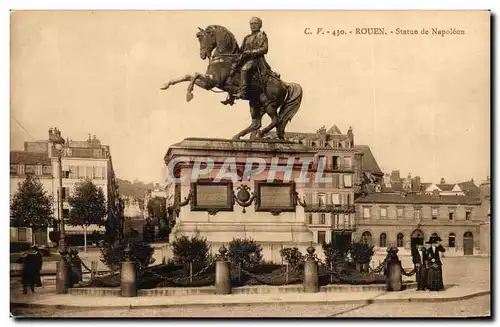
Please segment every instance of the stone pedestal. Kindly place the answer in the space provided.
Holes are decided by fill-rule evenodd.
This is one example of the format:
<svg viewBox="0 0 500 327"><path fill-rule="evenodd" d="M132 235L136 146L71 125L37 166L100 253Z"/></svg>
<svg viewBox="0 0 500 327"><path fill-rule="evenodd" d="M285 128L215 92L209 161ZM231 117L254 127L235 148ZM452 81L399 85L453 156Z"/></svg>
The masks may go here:
<svg viewBox="0 0 500 327"><path fill-rule="evenodd" d="M387 264L387 274L386 279L387 291L401 291L402 289L402 270L401 261L397 260L390 260Z"/></svg>
<svg viewBox="0 0 500 327"><path fill-rule="evenodd" d="M69 277L70 269L69 264L65 258L61 256L61 261L57 262L56 271L56 294L66 294L68 289L70 285L70 275Z"/></svg>
<svg viewBox="0 0 500 327"><path fill-rule="evenodd" d="M137 296L136 277L135 263L130 260L130 250L127 248L125 251L125 260L121 264L120 280L121 294L122 297L133 297Z"/></svg>
<svg viewBox="0 0 500 327"><path fill-rule="evenodd" d="M309 293L314 293L319 292L318 273L318 263L313 256L314 248L310 247L308 250L308 255L306 260L304 264L304 292Z"/></svg>
<svg viewBox="0 0 500 327"><path fill-rule="evenodd" d="M303 207L294 198L289 207L282 202L286 199L286 188L279 194L266 193L264 203L257 203L259 186L268 181L270 168L274 164L282 168L288 165L291 169L289 179L294 185L290 187L302 200L305 183L296 182L303 166L302 162L307 158L313 159L315 152L298 143L287 141L257 141L189 138L170 147L165 157L165 162L181 181L177 182L170 178L175 184L171 189L178 215L170 236L170 242L182 235L190 237L196 236L205 238L213 246L219 246L223 243L227 244L235 238L252 238L263 247L263 259L276 261L279 257L279 249L283 246L298 246L305 247L313 241L313 235L307 226ZM225 181L218 187L214 187L214 192L202 191L210 186L201 182L212 181L219 176L222 169L227 173ZM287 173L277 172L272 180L286 182ZM265 169L249 174L244 173L254 167L250 159L256 167L260 165ZM193 178L201 168L202 171L197 180ZM211 171L207 162L214 163ZM270 208L275 203L277 208ZM295 158L290 163L289 158Z"/></svg>
<svg viewBox="0 0 500 327"><path fill-rule="evenodd" d="M215 277L216 294L231 294L231 282L230 267L230 263L226 256L227 250L223 245L219 250L220 255L216 262L216 279Z"/></svg>

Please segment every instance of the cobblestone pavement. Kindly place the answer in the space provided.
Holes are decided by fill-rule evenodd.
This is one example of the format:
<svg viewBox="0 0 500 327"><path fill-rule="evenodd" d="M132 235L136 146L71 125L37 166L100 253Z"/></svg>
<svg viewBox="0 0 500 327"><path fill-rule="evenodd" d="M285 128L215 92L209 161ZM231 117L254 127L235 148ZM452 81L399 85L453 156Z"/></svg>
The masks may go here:
<svg viewBox="0 0 500 327"><path fill-rule="evenodd" d="M359 317L462 317L489 316L490 306L490 296L483 296L462 301L439 303L430 303L378 304L358 305L354 304L342 305L304 305L300 304L286 305L281 304L269 305L245 305L234 307L217 306L213 307L185 307L150 309L84 311L49 309L16 309L12 312L14 316L45 317L141 317L176 317L183 318L206 317L216 317L220 318L231 317L239 317L243 318L252 317Z"/></svg>

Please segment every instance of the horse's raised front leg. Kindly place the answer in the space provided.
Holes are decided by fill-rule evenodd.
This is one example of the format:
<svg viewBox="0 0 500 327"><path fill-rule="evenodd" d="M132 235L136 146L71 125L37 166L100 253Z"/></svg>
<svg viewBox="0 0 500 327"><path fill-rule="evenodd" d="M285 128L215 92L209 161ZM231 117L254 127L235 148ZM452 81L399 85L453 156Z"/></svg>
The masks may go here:
<svg viewBox="0 0 500 327"><path fill-rule="evenodd" d="M173 79L168 82L164 84L159 88L162 90L166 90L171 86L178 84L178 83L190 81L193 79L193 75L185 75L185 76L175 79Z"/></svg>
<svg viewBox="0 0 500 327"><path fill-rule="evenodd" d="M195 73L187 89L186 99L188 102L192 100L194 96L193 95L192 90L193 92L194 85L196 85L204 89L209 90L216 86L217 85L217 81L211 76L206 74L196 73Z"/></svg>

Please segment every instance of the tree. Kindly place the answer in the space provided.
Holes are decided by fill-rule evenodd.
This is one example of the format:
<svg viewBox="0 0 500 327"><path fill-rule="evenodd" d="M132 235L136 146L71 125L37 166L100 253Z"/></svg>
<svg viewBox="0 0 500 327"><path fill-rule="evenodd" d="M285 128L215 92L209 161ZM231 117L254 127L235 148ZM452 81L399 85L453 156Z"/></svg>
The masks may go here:
<svg viewBox="0 0 500 327"><path fill-rule="evenodd" d="M186 264L191 263L204 264L208 262L209 256L209 249L206 238L191 237L191 239L186 236L181 236L175 240L172 244L174 261L180 264Z"/></svg>
<svg viewBox="0 0 500 327"><path fill-rule="evenodd" d="M87 233L87 227L90 225L95 224L100 226L106 224L104 219L107 213L104 194L102 188L98 187L89 180L85 180L76 184L73 196L69 197L68 201L71 208L69 218L69 224L73 226L80 226L84 227L84 250L86 253Z"/></svg>
<svg viewBox="0 0 500 327"><path fill-rule="evenodd" d="M11 203L11 216L10 223L12 227L30 227L33 231L37 231L47 227L53 219L53 212L52 199L43 188L41 182L36 178L30 175L28 175L24 181L18 183L18 190L14 196Z"/></svg>

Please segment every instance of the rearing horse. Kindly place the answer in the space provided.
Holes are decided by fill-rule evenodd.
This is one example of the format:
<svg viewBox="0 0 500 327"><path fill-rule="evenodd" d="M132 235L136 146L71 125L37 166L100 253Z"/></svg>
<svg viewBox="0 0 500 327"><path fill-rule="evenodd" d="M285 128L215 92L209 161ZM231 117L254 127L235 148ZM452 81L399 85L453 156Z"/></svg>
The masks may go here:
<svg viewBox="0 0 500 327"><path fill-rule="evenodd" d="M286 83L269 71L258 71L254 75L248 96L252 121L251 125L234 136L233 139L238 139L250 133L250 139L261 138L275 128L279 139L284 139L285 127L299 109L302 101L302 87L296 83ZM202 60L210 59L206 74L196 73L172 80L162 86L161 90L167 90L170 86L183 82L190 82L187 91L186 98L188 103L193 97L194 84L208 91L216 87L231 94L236 93L239 88L240 74L238 69L232 74L232 70L241 58L241 51L233 34L225 27L218 25L210 25L204 30L200 28L196 35L200 44L200 56ZM262 118L266 112L271 118L271 123L260 131Z"/></svg>

